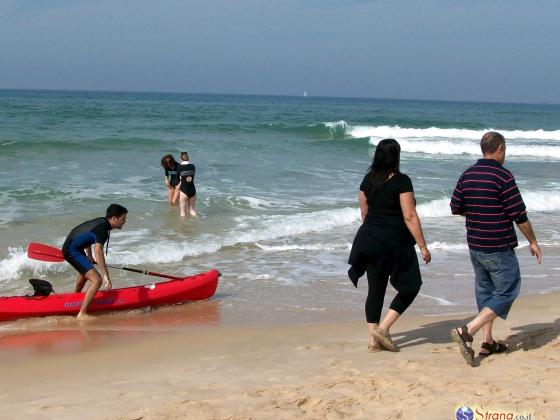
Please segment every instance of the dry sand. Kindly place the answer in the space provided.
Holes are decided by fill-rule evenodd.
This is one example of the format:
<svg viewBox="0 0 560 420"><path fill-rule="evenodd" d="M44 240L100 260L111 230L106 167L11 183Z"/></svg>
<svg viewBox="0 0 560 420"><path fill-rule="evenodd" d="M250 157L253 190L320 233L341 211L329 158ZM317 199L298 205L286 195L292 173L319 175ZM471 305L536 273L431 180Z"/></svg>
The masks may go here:
<svg viewBox="0 0 560 420"><path fill-rule="evenodd" d="M0 417L10 419L184 419L358 418L371 419L454 419L457 407L469 406L476 410L474 419L483 418L476 412L490 415L531 414L531 420L560 418L560 306L558 293L518 299L507 321L497 320L494 334L511 345L508 354L490 356L474 368L466 365L448 331L468 317L403 317L393 330L393 337L402 350L398 353L368 353L365 322L347 322L332 324L247 328L213 327L181 332L140 333L132 340L117 340L123 333L104 332L104 340L95 340L84 326L81 332L69 331L79 340L92 341L96 344L58 352L50 345L44 355L3 360L1 366ZM0 347L8 345L25 353L26 343L46 339L38 336L0 341ZM481 337L475 337L475 348L478 352Z"/></svg>

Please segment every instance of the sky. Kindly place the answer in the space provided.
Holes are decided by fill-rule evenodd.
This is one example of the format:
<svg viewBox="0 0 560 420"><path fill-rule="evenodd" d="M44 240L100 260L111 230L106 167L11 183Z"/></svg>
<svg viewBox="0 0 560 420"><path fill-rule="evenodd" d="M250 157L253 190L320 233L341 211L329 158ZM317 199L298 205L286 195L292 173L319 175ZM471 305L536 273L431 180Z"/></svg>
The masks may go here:
<svg viewBox="0 0 560 420"><path fill-rule="evenodd" d="M560 103L560 23L560 0L464 0L386 0L28 0L0 0L0 89L52 89L286 95L302 95L305 90L312 96L548 103Z"/></svg>

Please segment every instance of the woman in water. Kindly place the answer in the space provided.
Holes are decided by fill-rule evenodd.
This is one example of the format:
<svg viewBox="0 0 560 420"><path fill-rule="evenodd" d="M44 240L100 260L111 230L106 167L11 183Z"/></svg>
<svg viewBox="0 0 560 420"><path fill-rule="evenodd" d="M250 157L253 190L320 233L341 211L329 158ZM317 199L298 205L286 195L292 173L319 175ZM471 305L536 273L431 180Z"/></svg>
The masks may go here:
<svg viewBox="0 0 560 420"><path fill-rule="evenodd" d="M165 171L164 182L167 187L168 195L168 202L172 205L176 203L179 198L179 193L180 191L179 186L180 182L177 170L179 165L171 154L166 154L161 160L161 165Z"/></svg>
<svg viewBox="0 0 560 420"><path fill-rule="evenodd" d="M180 195L179 199L180 207L180 215L185 217L187 210L192 217L197 215L195 208L196 198L196 189L194 184L195 170L195 166L189 160L189 156L187 152L181 152L181 162L178 168L178 172L180 180Z"/></svg>
<svg viewBox="0 0 560 420"><path fill-rule="evenodd" d="M424 238L420 221L415 208L415 201L412 183L409 177L399 171L400 153L400 146L395 139L384 139L377 146L372 164L360 186L359 196L362 224L355 237L349 259L350 268L348 274L355 287L360 277L367 271L368 287L368 294L365 305L366 317L370 334L369 351L376 351L382 348L392 351L398 351L389 334L390 328L410 305L418 294L422 282L414 244L418 244L425 264L432 260ZM385 317L380 321L384 298L389 280L398 293L393 300Z"/></svg>

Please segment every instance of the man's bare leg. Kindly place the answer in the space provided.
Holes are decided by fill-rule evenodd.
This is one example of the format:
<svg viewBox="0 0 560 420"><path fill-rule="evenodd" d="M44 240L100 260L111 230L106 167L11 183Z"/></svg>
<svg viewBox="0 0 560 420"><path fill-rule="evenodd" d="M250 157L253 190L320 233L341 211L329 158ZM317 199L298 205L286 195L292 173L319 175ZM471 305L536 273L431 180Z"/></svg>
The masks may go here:
<svg viewBox="0 0 560 420"><path fill-rule="evenodd" d="M87 279L84 275L80 274L79 274L77 278L75 288L75 292L78 293L82 291L84 286Z"/></svg>
<svg viewBox="0 0 560 420"><path fill-rule="evenodd" d="M102 283L102 279L99 273L93 267L84 275L91 283L87 290L79 312L77 316L78 319L84 319L88 317L87 310L96 293L99 289Z"/></svg>
<svg viewBox="0 0 560 420"><path fill-rule="evenodd" d="M491 337L491 329L494 321L497 317L496 313L489 308L485 306L477 315L473 320L466 324L468 331L467 331L472 337L482 328L489 328L488 331ZM485 336L488 330L484 329ZM458 329L462 331L462 327Z"/></svg>
<svg viewBox="0 0 560 420"><path fill-rule="evenodd" d="M493 336L492 334L493 320L489 322L488 322L482 326L483 334L484 338L483 339L484 342L491 344L494 342Z"/></svg>

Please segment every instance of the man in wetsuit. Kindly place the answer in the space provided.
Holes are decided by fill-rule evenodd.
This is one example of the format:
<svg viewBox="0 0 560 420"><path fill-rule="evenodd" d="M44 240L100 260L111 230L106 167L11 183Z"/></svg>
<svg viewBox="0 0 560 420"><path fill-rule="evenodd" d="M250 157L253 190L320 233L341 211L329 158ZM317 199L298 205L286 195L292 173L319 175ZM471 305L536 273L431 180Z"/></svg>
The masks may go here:
<svg viewBox="0 0 560 420"><path fill-rule="evenodd" d="M79 273L76 282L75 292L81 292L87 280L92 283L86 292L77 318L86 318L87 309L96 293L102 285L107 289L111 289L112 285L104 258L103 246L108 241L111 229L121 229L126 222L128 210L119 204L111 204L106 211L106 217L100 217L83 223L74 228L68 235L62 249L65 260L71 264ZM101 274L94 268L93 264L98 264Z"/></svg>

